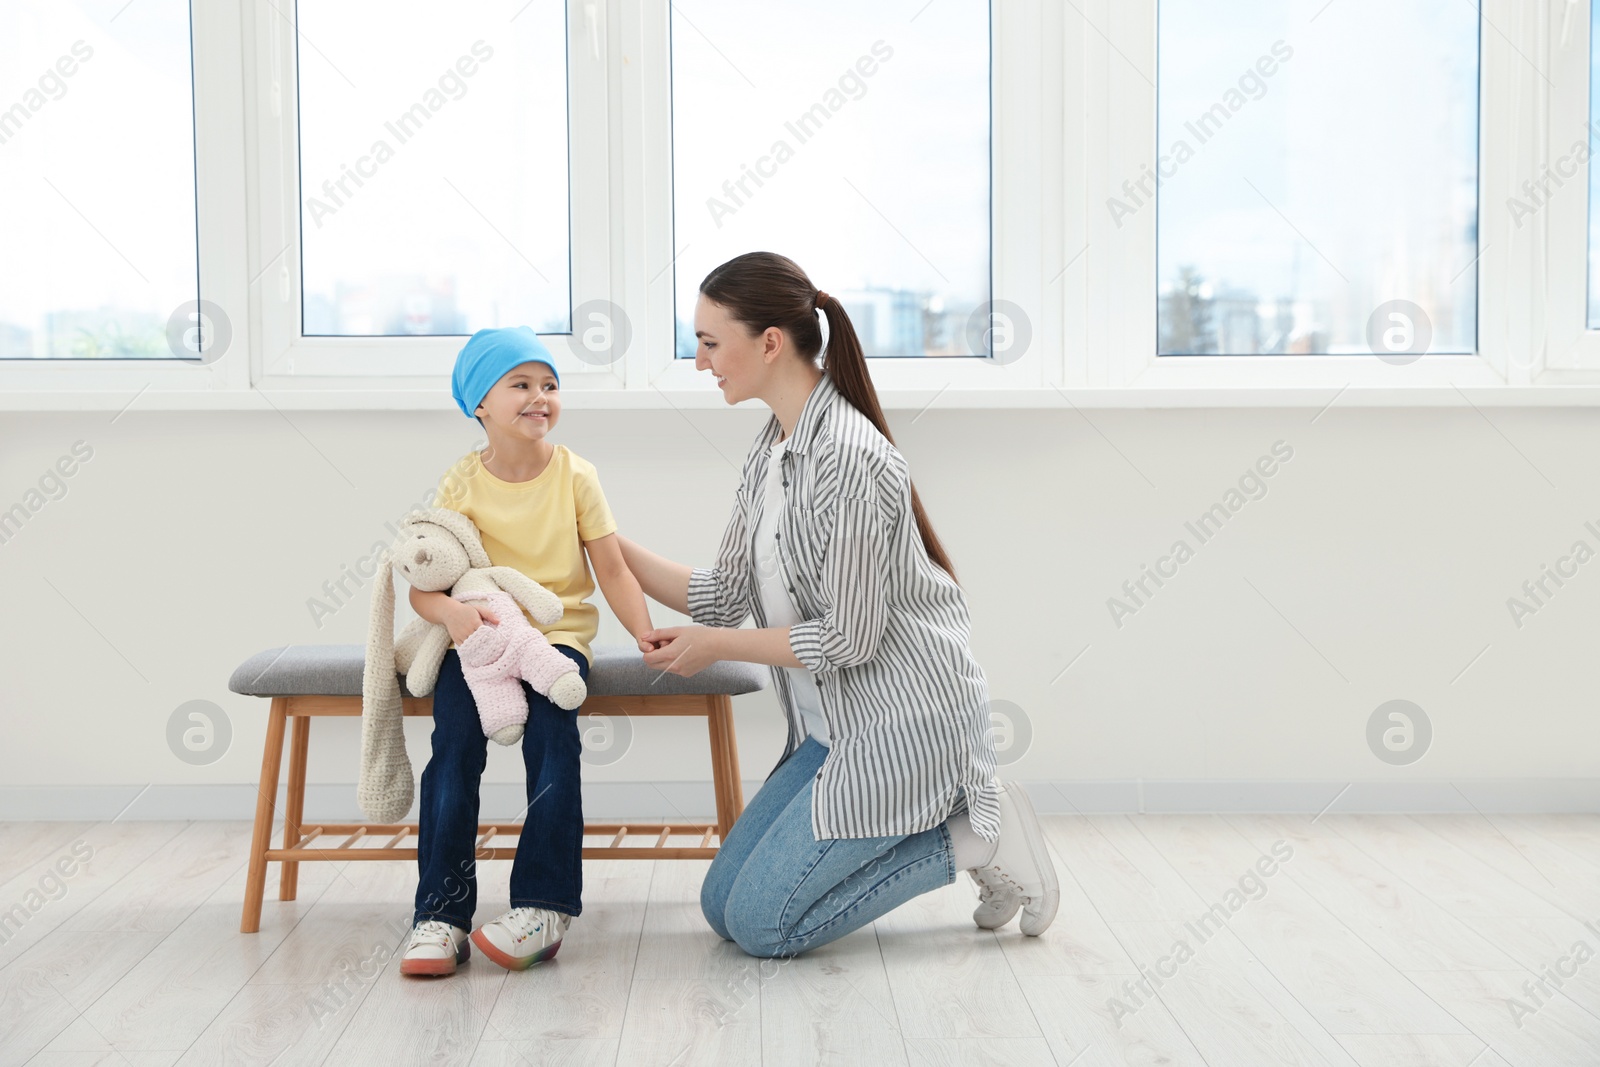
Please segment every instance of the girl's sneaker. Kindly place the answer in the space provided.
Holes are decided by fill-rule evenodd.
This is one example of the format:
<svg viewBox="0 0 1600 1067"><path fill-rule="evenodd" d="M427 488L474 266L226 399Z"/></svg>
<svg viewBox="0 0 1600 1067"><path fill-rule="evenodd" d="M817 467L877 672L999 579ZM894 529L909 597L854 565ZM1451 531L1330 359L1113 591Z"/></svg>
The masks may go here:
<svg viewBox="0 0 1600 1067"><path fill-rule="evenodd" d="M552 958L558 950L562 939L573 917L550 909L530 907L519 907L482 926L471 935L471 940L494 962L508 969L523 969Z"/></svg>
<svg viewBox="0 0 1600 1067"><path fill-rule="evenodd" d="M466 961L470 955L467 930L439 920L425 920L416 923L412 930L409 944L401 959L400 970L403 975L447 975L455 973L458 964Z"/></svg>

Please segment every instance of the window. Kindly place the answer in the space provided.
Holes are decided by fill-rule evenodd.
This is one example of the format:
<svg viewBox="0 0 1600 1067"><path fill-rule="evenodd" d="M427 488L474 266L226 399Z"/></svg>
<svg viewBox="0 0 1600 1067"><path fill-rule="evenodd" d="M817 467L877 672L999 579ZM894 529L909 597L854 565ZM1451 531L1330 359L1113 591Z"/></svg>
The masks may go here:
<svg viewBox="0 0 1600 1067"><path fill-rule="evenodd" d="M0 10L0 188L13 207L0 222L0 408L66 410L123 406L448 409L447 378L465 335L483 326L528 324L545 336L569 393L599 407L718 407L722 398L688 357L698 284L718 263L755 248L788 254L850 310L885 408L1059 406L1087 394L1104 406L1364 403L1412 393L1423 403L1589 404L1600 379L1600 181L1588 164L1600 122L1600 0L1523 5L1452 0L1101 0L1097 4L969 1L473 0L453 5L314 0L230 3L11 0Z"/></svg>
<svg viewBox="0 0 1600 1067"><path fill-rule="evenodd" d="M973 314L991 299L990 5L974 0L913 0L867 4L829 0L754 4L741 0L691 0L671 5L671 48L674 299L678 356L694 356L693 315L699 283L714 267L742 252L767 249L790 257L847 309L868 357L983 356L985 331L968 329Z"/></svg>
<svg viewBox="0 0 1600 1067"><path fill-rule="evenodd" d="M1116 224L1142 210L1156 209L1159 355L1474 353L1477 349L1479 19L1476 6L1455 0L1343 0L1333 5L1255 0L1220 6L1200 0L1159 0L1157 48L1157 168L1130 175L1109 206Z"/></svg>
<svg viewBox="0 0 1600 1067"><path fill-rule="evenodd" d="M0 197L7 206L0 232L7 267L0 290L0 359L195 359L201 350L194 110L189 9L185 0L144 0L121 9L67 0L13 0L0 7L0 70L6 71L0 102Z"/></svg>
<svg viewBox="0 0 1600 1067"><path fill-rule="evenodd" d="M512 11L405 0L384 5L382 17L357 0L300 0L298 38L303 334L307 336L463 335L485 327L528 324L541 333L570 333L572 297L568 138L568 83L565 4L557 0L534 0Z"/></svg>

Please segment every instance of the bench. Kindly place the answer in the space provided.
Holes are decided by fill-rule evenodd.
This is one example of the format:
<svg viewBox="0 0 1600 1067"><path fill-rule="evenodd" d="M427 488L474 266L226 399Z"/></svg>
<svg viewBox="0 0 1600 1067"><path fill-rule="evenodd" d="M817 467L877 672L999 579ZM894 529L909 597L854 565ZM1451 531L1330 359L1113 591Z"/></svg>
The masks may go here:
<svg viewBox="0 0 1600 1067"><path fill-rule="evenodd" d="M296 898L298 866L301 862L416 860L417 848L403 844L419 832L416 822L385 824L319 822L303 826L305 782L311 718L323 716L360 716L365 647L356 643L273 647L248 658L233 672L228 686L232 692L271 699L240 932L258 932L268 862L281 863L279 900ZM696 859L712 857L744 807L730 697L765 688L768 670L755 664L722 660L688 678L647 667L635 646L594 644L585 700L579 715L630 716L650 715L695 716L707 719L716 805L715 822L585 823L584 835L609 838L607 845L583 845L583 859ZM492 846L493 838L520 835L521 823L479 823L476 856L480 859L512 859L516 845ZM270 848L286 725L292 720L282 848ZM399 676L404 716L432 716L432 696L412 696ZM673 837L690 837L694 843L668 846ZM638 837L654 840L646 845L626 843Z"/></svg>

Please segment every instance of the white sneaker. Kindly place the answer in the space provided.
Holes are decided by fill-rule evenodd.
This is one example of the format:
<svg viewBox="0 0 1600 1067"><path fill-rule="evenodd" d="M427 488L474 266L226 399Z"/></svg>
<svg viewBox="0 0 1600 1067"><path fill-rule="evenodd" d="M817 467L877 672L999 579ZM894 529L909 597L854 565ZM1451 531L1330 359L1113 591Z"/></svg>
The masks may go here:
<svg viewBox="0 0 1600 1067"><path fill-rule="evenodd" d="M1040 824L1029 797L1018 782L1001 782L1000 787L1001 832L994 856L988 865L976 869L973 875L975 881L1016 897L1022 908L1020 928L1025 936L1039 936L1052 923L1059 904L1059 884ZM1002 914L1010 918L1004 896L998 896L993 903L985 899L973 916L981 927L980 913L997 918Z"/></svg>
<svg viewBox="0 0 1600 1067"><path fill-rule="evenodd" d="M998 929L1010 921L1021 907L1022 901L1021 895L1008 885L997 880L991 880L982 868L972 868L965 871L978 888L980 902L973 912L973 919L977 926L983 929Z"/></svg>
<svg viewBox="0 0 1600 1067"><path fill-rule="evenodd" d="M570 915L543 908L521 907L512 909L497 919L483 925L471 935L471 940L494 962L508 969L523 969L551 958L555 955L572 919Z"/></svg>
<svg viewBox="0 0 1600 1067"><path fill-rule="evenodd" d="M446 975L455 973L458 964L466 961L470 955L467 930L439 920L425 920L414 924L409 944L401 959L400 972L406 975Z"/></svg>

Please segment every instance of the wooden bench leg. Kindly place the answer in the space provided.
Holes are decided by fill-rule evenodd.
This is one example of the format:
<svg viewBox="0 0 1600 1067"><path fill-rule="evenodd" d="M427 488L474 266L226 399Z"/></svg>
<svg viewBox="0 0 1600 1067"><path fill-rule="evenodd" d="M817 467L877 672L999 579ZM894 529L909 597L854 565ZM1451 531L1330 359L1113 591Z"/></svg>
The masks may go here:
<svg viewBox="0 0 1600 1067"><path fill-rule="evenodd" d="M272 697L259 786L246 888L240 929L242 933L258 933L263 902L266 871L266 855L270 842L270 834L275 814L275 803L283 746L288 697Z"/></svg>
<svg viewBox="0 0 1600 1067"><path fill-rule="evenodd" d="M302 715L291 717L292 721L283 843L285 849L292 847L299 839L302 823L310 717ZM281 860L280 901L296 900L299 861Z"/></svg>
<svg viewBox="0 0 1600 1067"><path fill-rule="evenodd" d="M723 694L708 696L711 706L708 717L713 769L713 783L716 801L719 846L724 841L744 807L735 733L733 725L731 696Z"/></svg>

